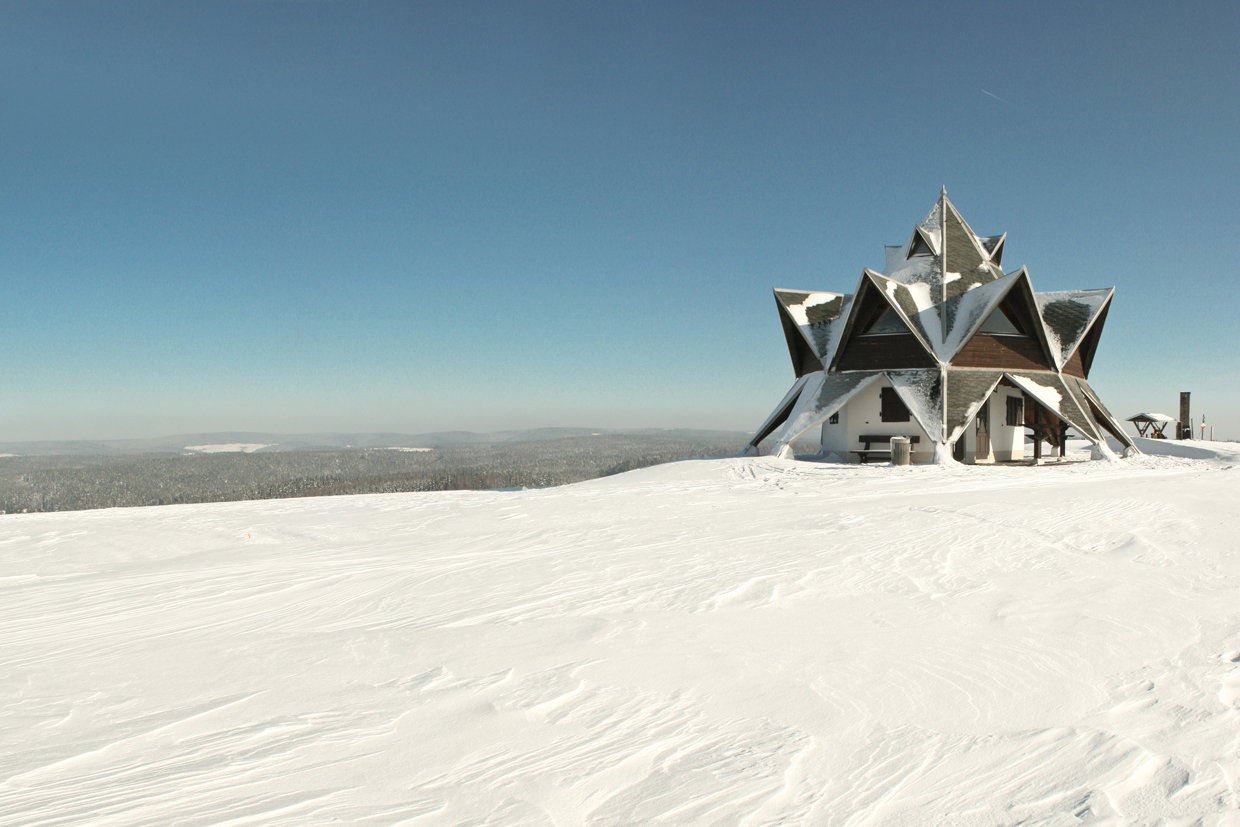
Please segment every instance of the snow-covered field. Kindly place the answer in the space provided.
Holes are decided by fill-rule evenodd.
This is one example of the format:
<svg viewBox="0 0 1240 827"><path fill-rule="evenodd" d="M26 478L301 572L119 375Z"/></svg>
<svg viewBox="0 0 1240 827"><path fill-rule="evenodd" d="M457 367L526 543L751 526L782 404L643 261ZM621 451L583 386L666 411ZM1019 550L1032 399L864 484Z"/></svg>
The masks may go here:
<svg viewBox="0 0 1240 827"><path fill-rule="evenodd" d="M1043 468L849 467L763 458L680 462L558 489L365 496L3 516L0 534L0 825L196 825L1049 824L1240 824L1240 446L1193 444L1205 457L1153 456Z"/></svg>
<svg viewBox="0 0 1240 827"><path fill-rule="evenodd" d="M260 443L219 443L215 444L185 446L185 450L203 453L230 453L235 452L248 453L252 453L266 447L271 447L270 444Z"/></svg>

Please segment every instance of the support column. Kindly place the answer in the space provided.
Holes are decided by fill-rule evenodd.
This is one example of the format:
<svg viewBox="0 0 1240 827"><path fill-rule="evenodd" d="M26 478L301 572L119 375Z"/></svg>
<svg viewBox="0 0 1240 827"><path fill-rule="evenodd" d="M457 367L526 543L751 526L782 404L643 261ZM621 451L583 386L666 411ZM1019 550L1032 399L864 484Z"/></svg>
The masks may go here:
<svg viewBox="0 0 1240 827"><path fill-rule="evenodd" d="M1035 400L1034 405L1034 425L1033 429L1034 435L1034 457L1035 463L1041 459L1041 445L1042 439L1041 418L1041 408Z"/></svg>

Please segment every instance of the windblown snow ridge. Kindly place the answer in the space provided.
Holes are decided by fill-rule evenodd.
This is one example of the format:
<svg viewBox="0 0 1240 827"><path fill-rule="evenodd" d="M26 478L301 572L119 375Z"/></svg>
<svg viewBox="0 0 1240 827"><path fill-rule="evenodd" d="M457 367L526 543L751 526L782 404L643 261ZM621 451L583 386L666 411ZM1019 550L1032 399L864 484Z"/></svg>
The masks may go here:
<svg viewBox="0 0 1240 827"><path fill-rule="evenodd" d="M1240 476L1223 453L1210 462L1172 456L1041 468L863 467L762 459L680 462L551 490L380 495L10 516L0 522L0 825L225 823L304 824L1074 824L1225 823L1240 802L1240 610L1237 605Z"/></svg>

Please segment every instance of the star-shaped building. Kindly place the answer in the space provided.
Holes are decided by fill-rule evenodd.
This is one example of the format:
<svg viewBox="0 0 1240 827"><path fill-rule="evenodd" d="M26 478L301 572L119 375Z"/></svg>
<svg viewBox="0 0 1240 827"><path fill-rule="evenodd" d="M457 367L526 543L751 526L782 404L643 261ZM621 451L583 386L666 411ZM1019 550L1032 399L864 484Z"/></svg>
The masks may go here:
<svg viewBox="0 0 1240 827"><path fill-rule="evenodd" d="M1114 436L1129 452L1137 448L1087 382L1115 288L1035 293L1025 267L1005 274L1001 266L1006 235L982 237L974 232L943 193L903 246L887 247L883 273L865 268L853 295L776 289L774 294L796 376L795 384L749 442L749 452L773 435L773 452L786 457L793 442L819 426L823 453L863 462L880 454L892 434L911 437L914 463L954 456L957 460L980 463L1023 459L1026 429L1033 431L1036 457L1045 441L1061 450L1068 426L1106 452L1106 435Z"/></svg>

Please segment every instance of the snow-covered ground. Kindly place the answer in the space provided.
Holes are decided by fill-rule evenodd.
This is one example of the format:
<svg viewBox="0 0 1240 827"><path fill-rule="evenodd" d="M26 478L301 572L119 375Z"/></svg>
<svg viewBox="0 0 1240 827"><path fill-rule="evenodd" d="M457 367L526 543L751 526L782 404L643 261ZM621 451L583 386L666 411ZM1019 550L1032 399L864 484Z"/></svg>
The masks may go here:
<svg viewBox="0 0 1240 827"><path fill-rule="evenodd" d="M270 444L260 443L218 443L214 444L185 446L185 450L203 453L230 453L235 452L252 453L263 448L270 447Z"/></svg>
<svg viewBox="0 0 1240 827"><path fill-rule="evenodd" d="M557 489L342 497L3 516L0 533L0 825L195 825L1048 824L1240 824L1240 445L1193 443L1206 457L1163 456L1032 468L842 466L761 458L680 462Z"/></svg>

